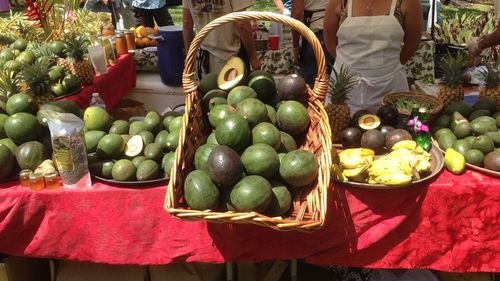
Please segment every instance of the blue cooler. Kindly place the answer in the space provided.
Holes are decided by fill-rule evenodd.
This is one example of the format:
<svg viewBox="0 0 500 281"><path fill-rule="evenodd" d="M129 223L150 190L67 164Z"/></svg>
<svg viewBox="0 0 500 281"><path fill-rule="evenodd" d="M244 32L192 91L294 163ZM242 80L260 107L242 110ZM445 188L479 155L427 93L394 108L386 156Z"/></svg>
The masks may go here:
<svg viewBox="0 0 500 281"><path fill-rule="evenodd" d="M158 28L157 36L151 37L157 41L157 48L159 69L162 82L166 85L174 86L178 86L182 84L182 76L184 61L184 56L183 51L184 47L182 31L182 26L163 26Z"/></svg>

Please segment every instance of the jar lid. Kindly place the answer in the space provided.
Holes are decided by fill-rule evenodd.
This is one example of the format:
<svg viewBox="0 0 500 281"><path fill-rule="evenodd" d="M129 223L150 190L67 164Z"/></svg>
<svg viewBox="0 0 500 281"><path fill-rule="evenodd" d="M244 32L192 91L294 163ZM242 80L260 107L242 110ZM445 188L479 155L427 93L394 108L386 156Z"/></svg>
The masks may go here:
<svg viewBox="0 0 500 281"><path fill-rule="evenodd" d="M134 31L130 30L124 30L123 33L128 34L134 34Z"/></svg>
<svg viewBox="0 0 500 281"><path fill-rule="evenodd" d="M24 169L20 171L19 174L21 176L28 176L33 172L29 169Z"/></svg>
<svg viewBox="0 0 500 281"><path fill-rule="evenodd" d="M37 179L42 177L44 176L40 173L31 173L29 177L31 179Z"/></svg>
<svg viewBox="0 0 500 281"><path fill-rule="evenodd" d="M52 173L48 173L44 175L44 178L47 179L53 179L57 177L58 175L58 173L54 172L50 172Z"/></svg>

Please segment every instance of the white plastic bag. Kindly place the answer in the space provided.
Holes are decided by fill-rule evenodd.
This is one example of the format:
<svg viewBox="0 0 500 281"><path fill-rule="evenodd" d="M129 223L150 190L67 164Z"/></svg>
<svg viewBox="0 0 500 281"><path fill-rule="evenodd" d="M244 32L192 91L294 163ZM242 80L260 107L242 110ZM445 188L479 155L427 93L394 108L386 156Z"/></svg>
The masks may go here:
<svg viewBox="0 0 500 281"><path fill-rule="evenodd" d="M47 121L51 134L54 160L62 180L64 188L77 189L86 189L91 187L91 182L87 159L87 155L84 142L83 131L83 121L75 115L70 113L60 113L52 111L46 111Z"/></svg>

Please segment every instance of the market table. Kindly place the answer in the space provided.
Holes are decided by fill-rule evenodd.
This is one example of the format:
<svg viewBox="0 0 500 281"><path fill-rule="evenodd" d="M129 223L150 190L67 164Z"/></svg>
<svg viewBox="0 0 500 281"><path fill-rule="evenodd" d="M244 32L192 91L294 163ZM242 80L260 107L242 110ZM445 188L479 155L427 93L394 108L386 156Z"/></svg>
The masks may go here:
<svg viewBox="0 0 500 281"><path fill-rule="evenodd" d="M131 54L127 54L119 56L114 65L108 66L108 74L98 75L94 77L93 84L84 87L75 95L63 98L64 99L71 100L77 103L82 109L88 107L93 93L98 92L106 104L107 110L113 109L116 104L135 86L136 78L135 60Z"/></svg>
<svg viewBox="0 0 500 281"><path fill-rule="evenodd" d="M325 228L310 234L294 232L280 232L252 225L229 225L179 221L168 215L163 208L165 187L160 186L142 190L118 188L97 182L90 191L48 190L36 192L18 186L16 182L0 184L0 252L18 256L42 257L115 264L163 264L175 262L200 262L221 263L225 261L259 261L269 259L287 259L304 258L310 263L386 268L429 268L454 272L500 271L500 180L469 170L461 176L454 176L445 171L431 184L386 191L351 188L341 185L334 185L329 194L329 206Z"/></svg>

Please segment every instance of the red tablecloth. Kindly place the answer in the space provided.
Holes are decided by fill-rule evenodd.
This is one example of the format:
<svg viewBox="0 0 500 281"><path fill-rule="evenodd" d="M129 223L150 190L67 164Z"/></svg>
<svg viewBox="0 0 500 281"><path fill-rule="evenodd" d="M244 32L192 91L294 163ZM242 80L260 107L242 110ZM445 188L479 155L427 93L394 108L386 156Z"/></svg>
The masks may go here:
<svg viewBox="0 0 500 281"><path fill-rule="evenodd" d="M161 264L184 261L191 262L215 262L253 260L306 258L310 263L346 265L360 267L403 268L430 268L448 271L500 271L500 181L468 170L463 176L454 176L444 171L433 184L388 191L366 190L337 186L331 191L326 225L324 229L310 234L291 232L279 232L252 225L227 225L198 222L185 222L173 219L163 209L165 187L140 190L116 188L96 182L92 191L47 190L36 192L10 184L0 185L0 252L21 256L46 257L117 264Z"/></svg>
<svg viewBox="0 0 500 281"><path fill-rule="evenodd" d="M127 54L119 57L113 65L108 68L108 73L103 75L97 75L94 79L93 84L82 88L78 94L64 98L63 99L71 100L75 102L83 109L88 107L93 93L98 92L105 102L107 110L111 110L135 85L136 81L136 77L135 60L131 54Z"/></svg>

